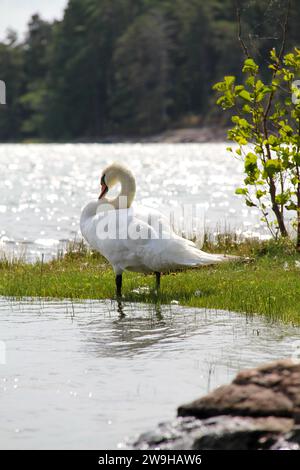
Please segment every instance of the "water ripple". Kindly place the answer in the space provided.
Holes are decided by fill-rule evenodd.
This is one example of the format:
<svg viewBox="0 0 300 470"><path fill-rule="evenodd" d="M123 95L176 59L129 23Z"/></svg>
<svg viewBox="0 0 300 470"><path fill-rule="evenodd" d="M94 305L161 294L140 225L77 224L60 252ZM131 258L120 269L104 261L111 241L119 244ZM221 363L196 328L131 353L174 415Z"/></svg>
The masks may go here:
<svg viewBox="0 0 300 470"><path fill-rule="evenodd" d="M161 421L173 419L176 407L232 379L238 370L264 362L291 355L296 342L300 340L300 329L292 326L268 322L263 317L242 315L229 312L168 306L123 303L123 306L112 301L54 301L25 299L21 301L0 298L0 339L6 346L6 364L0 364L0 387L1 409L0 448L116 448L118 442L151 428Z"/></svg>

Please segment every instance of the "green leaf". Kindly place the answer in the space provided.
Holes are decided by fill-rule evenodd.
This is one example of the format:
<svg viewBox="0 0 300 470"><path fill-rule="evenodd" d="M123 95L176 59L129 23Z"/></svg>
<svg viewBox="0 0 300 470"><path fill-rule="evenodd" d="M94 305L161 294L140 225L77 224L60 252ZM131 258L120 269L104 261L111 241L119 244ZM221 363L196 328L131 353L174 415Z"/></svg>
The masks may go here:
<svg viewBox="0 0 300 470"><path fill-rule="evenodd" d="M297 205L292 201L290 201L288 205L285 206L285 209L291 211L291 210L296 211L297 211Z"/></svg>
<svg viewBox="0 0 300 470"><path fill-rule="evenodd" d="M248 142L246 138L240 135L236 135L234 139L238 144L242 146L247 144Z"/></svg>
<svg viewBox="0 0 300 470"><path fill-rule="evenodd" d="M226 85L227 89L231 88L235 81L235 76L225 76L224 79L224 81Z"/></svg>
<svg viewBox="0 0 300 470"><path fill-rule="evenodd" d="M256 194L257 199L259 199L263 197L266 193L266 191L258 190L257 189Z"/></svg>
<svg viewBox="0 0 300 470"><path fill-rule="evenodd" d="M254 153L250 152L246 155L245 160L245 171L248 173L250 173L257 169L257 157Z"/></svg>
<svg viewBox="0 0 300 470"><path fill-rule="evenodd" d="M228 92L227 91L224 95L219 98L218 99L216 102L217 105L221 106L224 110L230 108L234 106L234 100L233 95Z"/></svg>
<svg viewBox="0 0 300 470"><path fill-rule="evenodd" d="M244 65L242 71L244 72L257 73L258 70L258 66L252 58L247 58L244 63Z"/></svg>
<svg viewBox="0 0 300 470"><path fill-rule="evenodd" d="M280 194L276 195L275 200L277 204L286 204L289 200L291 195L289 191L287 191Z"/></svg>
<svg viewBox="0 0 300 470"><path fill-rule="evenodd" d="M272 60L276 62L278 61L278 57L276 51L275 47L274 49L273 47L270 52L270 56Z"/></svg>
<svg viewBox="0 0 300 470"><path fill-rule="evenodd" d="M250 123L245 119L243 118L238 117L240 116L234 115L236 116L232 116L232 122L236 124L239 127L243 129L247 129L251 127Z"/></svg>
<svg viewBox="0 0 300 470"><path fill-rule="evenodd" d="M212 86L212 89L220 92L226 90L226 84L223 80L222 82L218 82Z"/></svg>
<svg viewBox="0 0 300 470"><path fill-rule="evenodd" d="M289 136L293 134L293 132L294 132L292 127L287 124L284 123L281 128L280 130L280 134L284 136L289 135ZM282 120L281 123L283 122Z"/></svg>
<svg viewBox="0 0 300 470"><path fill-rule="evenodd" d="M254 88L255 84L255 77L252 75L248 76L248 77L245 82L247 86L248 85L250 87Z"/></svg>
<svg viewBox="0 0 300 470"><path fill-rule="evenodd" d="M248 189L246 188L238 188L235 190L235 194L238 195L247 195L248 193Z"/></svg>
<svg viewBox="0 0 300 470"><path fill-rule="evenodd" d="M299 182L300 184L300 181L297 176L294 176L291 180L291 182L294 186L298 184Z"/></svg>
<svg viewBox="0 0 300 470"><path fill-rule="evenodd" d="M244 88L244 86L242 85L238 85L236 86L235 86L234 91L236 94L240 94L238 93L241 92Z"/></svg>
<svg viewBox="0 0 300 470"><path fill-rule="evenodd" d="M252 100L251 96L249 92L245 90L242 90L239 94L240 97L245 100L249 102L252 102Z"/></svg>
<svg viewBox="0 0 300 470"><path fill-rule="evenodd" d="M272 147L273 145L273 147L278 145L279 142L277 137L273 135L270 135L267 140L266 143L269 143Z"/></svg>
<svg viewBox="0 0 300 470"><path fill-rule="evenodd" d="M248 104L244 104L246 105L243 105L243 112L247 113L251 113L251 108Z"/></svg>
<svg viewBox="0 0 300 470"><path fill-rule="evenodd" d="M285 65L290 66L297 66L297 63L295 59L295 55L293 53L289 53L284 56L284 61Z"/></svg>
<svg viewBox="0 0 300 470"><path fill-rule="evenodd" d="M272 160L268 160L265 164L265 169L266 173L270 176L274 176L274 174L279 172L281 169L281 163L279 159L270 159Z"/></svg>
<svg viewBox="0 0 300 470"><path fill-rule="evenodd" d="M255 204L251 201L247 199L246 200L246 205L250 207L256 207L256 204Z"/></svg>

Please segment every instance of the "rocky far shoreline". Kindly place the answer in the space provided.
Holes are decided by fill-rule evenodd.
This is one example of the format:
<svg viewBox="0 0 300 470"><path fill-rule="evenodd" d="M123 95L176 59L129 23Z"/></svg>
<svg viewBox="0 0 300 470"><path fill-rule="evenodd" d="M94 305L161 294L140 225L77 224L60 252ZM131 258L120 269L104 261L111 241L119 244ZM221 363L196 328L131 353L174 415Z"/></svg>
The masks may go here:
<svg viewBox="0 0 300 470"><path fill-rule="evenodd" d="M105 144L112 144L125 143L129 144L148 143L167 143L171 144L184 143L217 143L227 141L227 129L225 128L214 126L203 126L201 127L190 127L174 129L169 129L158 134L145 136L131 135L132 136L118 135L110 135L98 137L80 137L73 140L46 141L38 139L26 139L22 141L0 142L1 143L17 143L32 144L36 143L55 144L59 143L88 144L92 143Z"/></svg>
<svg viewBox="0 0 300 470"><path fill-rule="evenodd" d="M158 134L149 136L130 136L113 135L98 139L78 139L73 142L75 143L110 143L114 144L119 143L169 143L173 144L180 143L212 143L223 142L227 140L227 129L221 127L211 126L204 126L200 127L195 127L174 129L170 129Z"/></svg>
<svg viewBox="0 0 300 470"><path fill-rule="evenodd" d="M130 447L136 449L225 450L252 450L265 449L274 450L283 449L300 450L300 362L292 359L284 359L255 368L241 371L231 383L220 387L205 396L178 408L178 417L172 422L160 424L154 431L143 433Z"/></svg>
<svg viewBox="0 0 300 470"><path fill-rule="evenodd" d="M180 129L168 130L160 134L147 138L141 139L141 141L147 143L147 142L160 143L205 143L222 142L226 141L227 134L227 130L223 128L217 127L213 127L205 126L200 128L184 128Z"/></svg>

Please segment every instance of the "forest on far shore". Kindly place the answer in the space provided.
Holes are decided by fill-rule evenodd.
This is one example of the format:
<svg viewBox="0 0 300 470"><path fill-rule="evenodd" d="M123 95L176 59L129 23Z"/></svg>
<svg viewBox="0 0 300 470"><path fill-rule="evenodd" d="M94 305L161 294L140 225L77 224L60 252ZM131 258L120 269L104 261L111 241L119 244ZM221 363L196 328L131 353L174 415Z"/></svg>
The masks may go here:
<svg viewBox="0 0 300 470"><path fill-rule="evenodd" d="M7 90L7 105L0 107L0 142L29 141L68 141L101 139L107 136L144 136L154 134L171 128L226 124L225 115L215 106L212 85L226 75L240 75L243 53L237 34L236 0L69 0L62 20L49 23L36 14L29 20L26 38L21 41L13 30L8 31L6 38L0 44L0 79L5 81ZM264 73L268 73L268 50L280 45L282 33L282 18L286 11L287 0L240 1L242 35L254 57L262 64L266 64ZM286 50L300 45L300 10L298 0L292 0Z"/></svg>

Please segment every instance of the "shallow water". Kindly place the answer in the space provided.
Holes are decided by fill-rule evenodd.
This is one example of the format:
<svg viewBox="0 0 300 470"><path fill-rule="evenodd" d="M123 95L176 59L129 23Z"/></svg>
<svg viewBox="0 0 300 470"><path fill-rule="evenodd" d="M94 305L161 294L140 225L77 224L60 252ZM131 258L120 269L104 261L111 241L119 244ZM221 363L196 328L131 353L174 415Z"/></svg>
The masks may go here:
<svg viewBox="0 0 300 470"><path fill-rule="evenodd" d="M159 422L173 419L178 405L193 399L223 383L230 381L239 369L291 355L300 336L300 328L268 322L263 318L247 316L228 312L185 308L178 306L159 306L125 303L122 308L112 301L90 301L74 303L67 301L14 301L0 298L0 341L6 350L6 359L0 355L0 405L1 409L0 448L115 448L128 438L152 428Z"/></svg>
<svg viewBox="0 0 300 470"><path fill-rule="evenodd" d="M99 178L103 168L112 161L120 161L129 165L137 178L137 201L148 206L162 209L166 207L175 209L184 204L197 204L203 208L206 226L215 229L217 224L250 233L269 234L260 222L260 217L255 209L247 208L242 199L234 194L234 189L242 184L243 165L226 152L226 144L209 144L54 144L42 145L0 144L0 241L5 249L19 253L26 252L28 259L35 259L44 253L46 257L56 255L58 250L63 247L66 241L79 237L79 218L82 207L88 202L99 195Z"/></svg>

